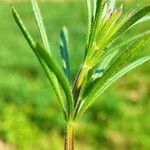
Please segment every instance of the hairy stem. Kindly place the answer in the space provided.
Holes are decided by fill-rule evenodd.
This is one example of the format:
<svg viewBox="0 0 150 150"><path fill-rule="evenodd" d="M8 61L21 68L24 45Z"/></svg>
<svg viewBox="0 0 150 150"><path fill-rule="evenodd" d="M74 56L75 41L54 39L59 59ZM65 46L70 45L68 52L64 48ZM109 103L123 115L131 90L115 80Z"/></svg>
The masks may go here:
<svg viewBox="0 0 150 150"><path fill-rule="evenodd" d="M65 143L64 150L74 150L75 136L75 135L74 131L75 133L74 129L74 125L71 123L67 123L66 128L65 139Z"/></svg>

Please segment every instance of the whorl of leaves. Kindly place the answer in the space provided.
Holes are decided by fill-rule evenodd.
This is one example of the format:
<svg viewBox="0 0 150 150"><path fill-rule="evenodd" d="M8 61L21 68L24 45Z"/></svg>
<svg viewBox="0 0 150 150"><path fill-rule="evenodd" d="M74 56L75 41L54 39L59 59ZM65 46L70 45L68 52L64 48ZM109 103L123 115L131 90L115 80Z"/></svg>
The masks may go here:
<svg viewBox="0 0 150 150"><path fill-rule="evenodd" d="M68 52L68 32L66 27L63 28L60 34L60 52L62 59L62 64L63 68L62 70L53 57L46 31L41 14L38 4L36 0L31 0L31 2L36 21L41 37L41 43L34 41L31 35L25 26L19 15L12 5L12 12L14 19L31 48L42 66L55 92L66 121L73 121L81 117L83 114L100 95L113 83L119 78L131 70L144 63L150 60L150 56L145 56L141 58L137 58L138 54L142 49L142 48L150 39L150 30L121 41L123 34L135 27L137 24L141 23L150 19L150 17L146 15L150 13L150 5L146 6L139 10L133 13L128 13L124 14L122 5L116 9L116 0L86 0L87 4L88 20L88 24L87 39L85 49L85 56L79 72L77 75L73 85L71 85L70 66Z"/></svg>

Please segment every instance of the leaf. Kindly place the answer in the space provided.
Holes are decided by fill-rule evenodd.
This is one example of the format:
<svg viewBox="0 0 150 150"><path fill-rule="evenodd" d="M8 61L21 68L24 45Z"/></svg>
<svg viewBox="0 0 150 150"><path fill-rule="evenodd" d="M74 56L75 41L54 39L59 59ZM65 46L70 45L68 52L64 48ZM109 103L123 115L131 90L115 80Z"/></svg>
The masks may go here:
<svg viewBox="0 0 150 150"><path fill-rule="evenodd" d="M103 19L107 18L107 17L109 13L109 9L108 11L109 5L109 1L105 0L104 3L103 9L102 13L101 20L105 20Z"/></svg>
<svg viewBox="0 0 150 150"><path fill-rule="evenodd" d="M95 19L96 12L97 0L91 0L93 3L93 19Z"/></svg>
<svg viewBox="0 0 150 150"><path fill-rule="evenodd" d="M28 43L32 49L34 49L36 45L32 37L29 33L25 26L24 25L19 15L14 7L12 5L12 14L15 21L19 27L21 31Z"/></svg>
<svg viewBox="0 0 150 150"><path fill-rule="evenodd" d="M141 23L145 22L146 21L150 21L150 16L146 16L142 18L135 23L132 27Z"/></svg>
<svg viewBox="0 0 150 150"><path fill-rule="evenodd" d="M36 0L31 0L33 9L35 16L38 27L41 35L42 41L44 45L44 46L46 49L47 50L50 52L50 48L47 35L46 32L43 21L41 14L40 9ZM56 79L54 74L52 73L51 72L51 77L53 80L55 86L57 86L57 90L58 88L60 92L58 81Z"/></svg>
<svg viewBox="0 0 150 150"><path fill-rule="evenodd" d="M108 68L113 59L116 55L118 52L118 50L116 50L112 52L106 56L105 56L104 60L103 58L102 60L98 66L95 70L94 75L93 73L92 78L93 82L99 78L102 77L105 72Z"/></svg>
<svg viewBox="0 0 150 150"><path fill-rule="evenodd" d="M103 57L107 55L109 55L113 52L123 47L128 46L132 43L139 39L150 35L150 31L147 31L145 32L141 34L141 33L132 37L131 37L126 40L120 41L122 42L117 42L117 44L112 43L110 46L109 44L109 46L106 50L106 52Z"/></svg>
<svg viewBox="0 0 150 150"><path fill-rule="evenodd" d="M68 32L66 27L64 27L60 34L60 40L61 38L60 45L60 49L62 58L63 66L64 71L69 81L70 81L70 77L71 79L70 74L70 67L69 63L68 50Z"/></svg>
<svg viewBox="0 0 150 150"><path fill-rule="evenodd" d="M83 102L78 113L77 114L76 119L80 118L83 114L89 107L99 96L100 95L111 85L118 79L130 71L139 66L145 63L146 62L150 61L150 56L148 56L138 59L127 66L125 67L114 75L109 78L99 89L98 91L100 92L96 94L95 93L94 98L93 96L90 100L88 96Z"/></svg>
<svg viewBox="0 0 150 150"><path fill-rule="evenodd" d="M140 19L149 13L150 13L150 6L145 6L145 7L141 9L131 16L119 29L109 40L109 42L110 42L117 38L122 34L125 32Z"/></svg>
<svg viewBox="0 0 150 150"><path fill-rule="evenodd" d="M87 5L88 19L88 33L90 33L92 22L92 7L91 0L86 0Z"/></svg>
<svg viewBox="0 0 150 150"><path fill-rule="evenodd" d="M101 57L104 52L106 48L105 43L106 45L107 39L109 39L111 37L111 33L114 29L114 28L116 25L117 20L119 19L122 13L122 6L118 8L113 12L111 14L107 19L102 21L99 26L96 34L97 34L95 38L95 41L92 48L92 52L90 53L88 57L89 57L89 60L86 61L90 61L90 66L94 68L100 61L101 59Z"/></svg>
<svg viewBox="0 0 150 150"><path fill-rule="evenodd" d="M88 46L90 42L90 38L91 39L93 35L91 34L93 34L95 29L94 30L95 23L94 19L95 21L96 12L97 4L97 0L86 0L87 6L88 20L88 30L87 39L85 53L85 57L86 57L88 49Z"/></svg>
<svg viewBox="0 0 150 150"><path fill-rule="evenodd" d="M40 10L38 5L37 0L31 0L32 4L33 11L35 15L35 17L38 27L39 30L41 35L42 41L47 50L51 51L50 50L50 48L47 35L46 32L43 21Z"/></svg>
<svg viewBox="0 0 150 150"><path fill-rule="evenodd" d="M58 84L56 84L56 80L57 82L56 78L52 78L51 74L51 70L49 70L49 69L45 62L40 56L37 52L35 48L36 48L36 45L32 37L26 28L20 17L18 13L12 5L12 12L14 19L21 31L25 38L29 44L34 53L39 61L45 72L54 90L54 92L55 92L59 102L61 108L64 115L65 119L67 119L67 114L65 106L63 99L62 94L59 88Z"/></svg>
<svg viewBox="0 0 150 150"><path fill-rule="evenodd" d="M94 38L96 34L96 29L97 31L98 24L100 20L101 14L102 16L103 1L104 0L97 0L97 2L94 1L93 4L95 8L95 2L96 4L96 11L94 7L95 15L93 21L92 20L91 31L89 37L89 41L88 45L86 49L85 56L85 58L87 58L91 50L93 42L94 42Z"/></svg>
<svg viewBox="0 0 150 150"><path fill-rule="evenodd" d="M52 60L52 58L44 47L43 47L38 43L37 42L36 48L37 52L42 58L45 62L46 64L49 68L56 76L65 93L67 101L68 108L68 112L69 118L70 120L73 114L74 104L71 90L67 79L65 75L58 66L54 60L53 58Z"/></svg>
<svg viewBox="0 0 150 150"><path fill-rule="evenodd" d="M139 38L131 44L130 43L129 47L124 50L120 50L120 52L118 58L114 61L113 65L112 63L111 65L107 71L104 75L102 80L100 82L102 83L106 81L109 77L110 76L114 74L116 72L121 68L131 62L134 57L135 57L137 53L149 39L150 38L150 34L146 34L146 35Z"/></svg>
<svg viewBox="0 0 150 150"><path fill-rule="evenodd" d="M138 59L125 67L117 73L108 79L107 82L105 82L103 86L100 88L102 89L101 92L105 92L103 91L105 90L114 82L119 78L131 70L144 63L150 60L150 56L145 56L145 57Z"/></svg>
<svg viewBox="0 0 150 150"><path fill-rule="evenodd" d="M122 13L122 6L121 6L113 12L111 14L107 19L105 23L101 29L100 27L99 33L98 33L96 41L97 41L98 45L102 45L102 42L105 43L105 39L106 39L112 34L108 34L114 29L114 27L116 24L116 22L120 17Z"/></svg>
<svg viewBox="0 0 150 150"><path fill-rule="evenodd" d="M116 0L110 0L109 9L111 12L114 11L116 2Z"/></svg>
<svg viewBox="0 0 150 150"><path fill-rule="evenodd" d="M113 59L115 57L119 50L116 50L106 56L100 63L99 67L97 68L102 69L106 70Z"/></svg>
<svg viewBox="0 0 150 150"><path fill-rule="evenodd" d="M98 23L102 14L103 2L103 0L97 0L96 8L95 21L95 25L96 27Z"/></svg>

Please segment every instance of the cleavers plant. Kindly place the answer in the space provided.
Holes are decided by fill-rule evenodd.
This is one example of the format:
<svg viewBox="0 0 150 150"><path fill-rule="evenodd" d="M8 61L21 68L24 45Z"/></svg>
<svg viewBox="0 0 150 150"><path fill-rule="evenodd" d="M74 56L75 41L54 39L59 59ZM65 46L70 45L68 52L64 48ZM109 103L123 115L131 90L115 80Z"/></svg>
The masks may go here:
<svg viewBox="0 0 150 150"><path fill-rule="evenodd" d="M66 27L64 27L60 34L60 51L62 59L63 69L61 69L57 62L51 53L52 51L50 47L48 39L39 8L36 0L31 0L32 6L36 21L41 37L42 41L41 43L34 41L34 40L22 21L14 7L12 5L12 13L15 20L21 31L43 68L54 90L56 95L66 122L65 144L64 149L67 150L74 150L74 141L75 123L77 123L79 119L95 100L99 98L102 93L115 81L129 71L146 62L150 60L150 56L146 56L138 59L138 53L150 38L150 30L131 37L126 38L120 42L120 40L124 33L130 29L131 30L136 25L140 23L150 19L147 15L150 11L150 6L146 6L139 10L133 11L123 14L123 9L122 5L116 9L115 5L117 0L86 0L87 5L88 19L88 25L87 40L85 46L85 54L83 62L80 67L72 86L70 80L70 71L68 51L68 35Z"/></svg>

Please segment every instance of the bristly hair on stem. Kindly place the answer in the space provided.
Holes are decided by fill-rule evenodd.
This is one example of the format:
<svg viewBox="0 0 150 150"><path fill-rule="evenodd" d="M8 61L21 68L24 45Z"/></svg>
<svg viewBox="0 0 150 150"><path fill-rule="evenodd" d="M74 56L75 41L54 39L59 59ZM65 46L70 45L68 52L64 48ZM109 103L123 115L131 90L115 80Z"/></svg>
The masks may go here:
<svg viewBox="0 0 150 150"><path fill-rule="evenodd" d="M136 25L146 21L150 20L150 16L146 16L150 13L150 5L144 7L132 13L129 12L124 14L122 5L117 8L116 5L116 0L86 0L88 17L88 21L87 40L85 44L85 55L80 68L72 85L70 81L71 79L69 56L69 45L68 47L69 42L68 31L65 26L60 33L60 52L62 59L62 63L60 66L52 54L52 49L50 46L40 9L36 0L31 0L31 2L36 21L41 37L41 43L35 41L29 32L24 24L15 8L12 5L12 11L13 17L24 37L28 43L44 70L50 82L57 97L58 101L66 122L66 131L65 150L74 150L74 124L86 111L92 104L96 100L100 97L102 93L118 79L128 72L140 65L150 60L150 55L139 58L138 55L142 48L150 39L150 30L133 36L129 38L124 38L123 42L121 39L125 33L127 33L129 29L132 30Z"/></svg>

